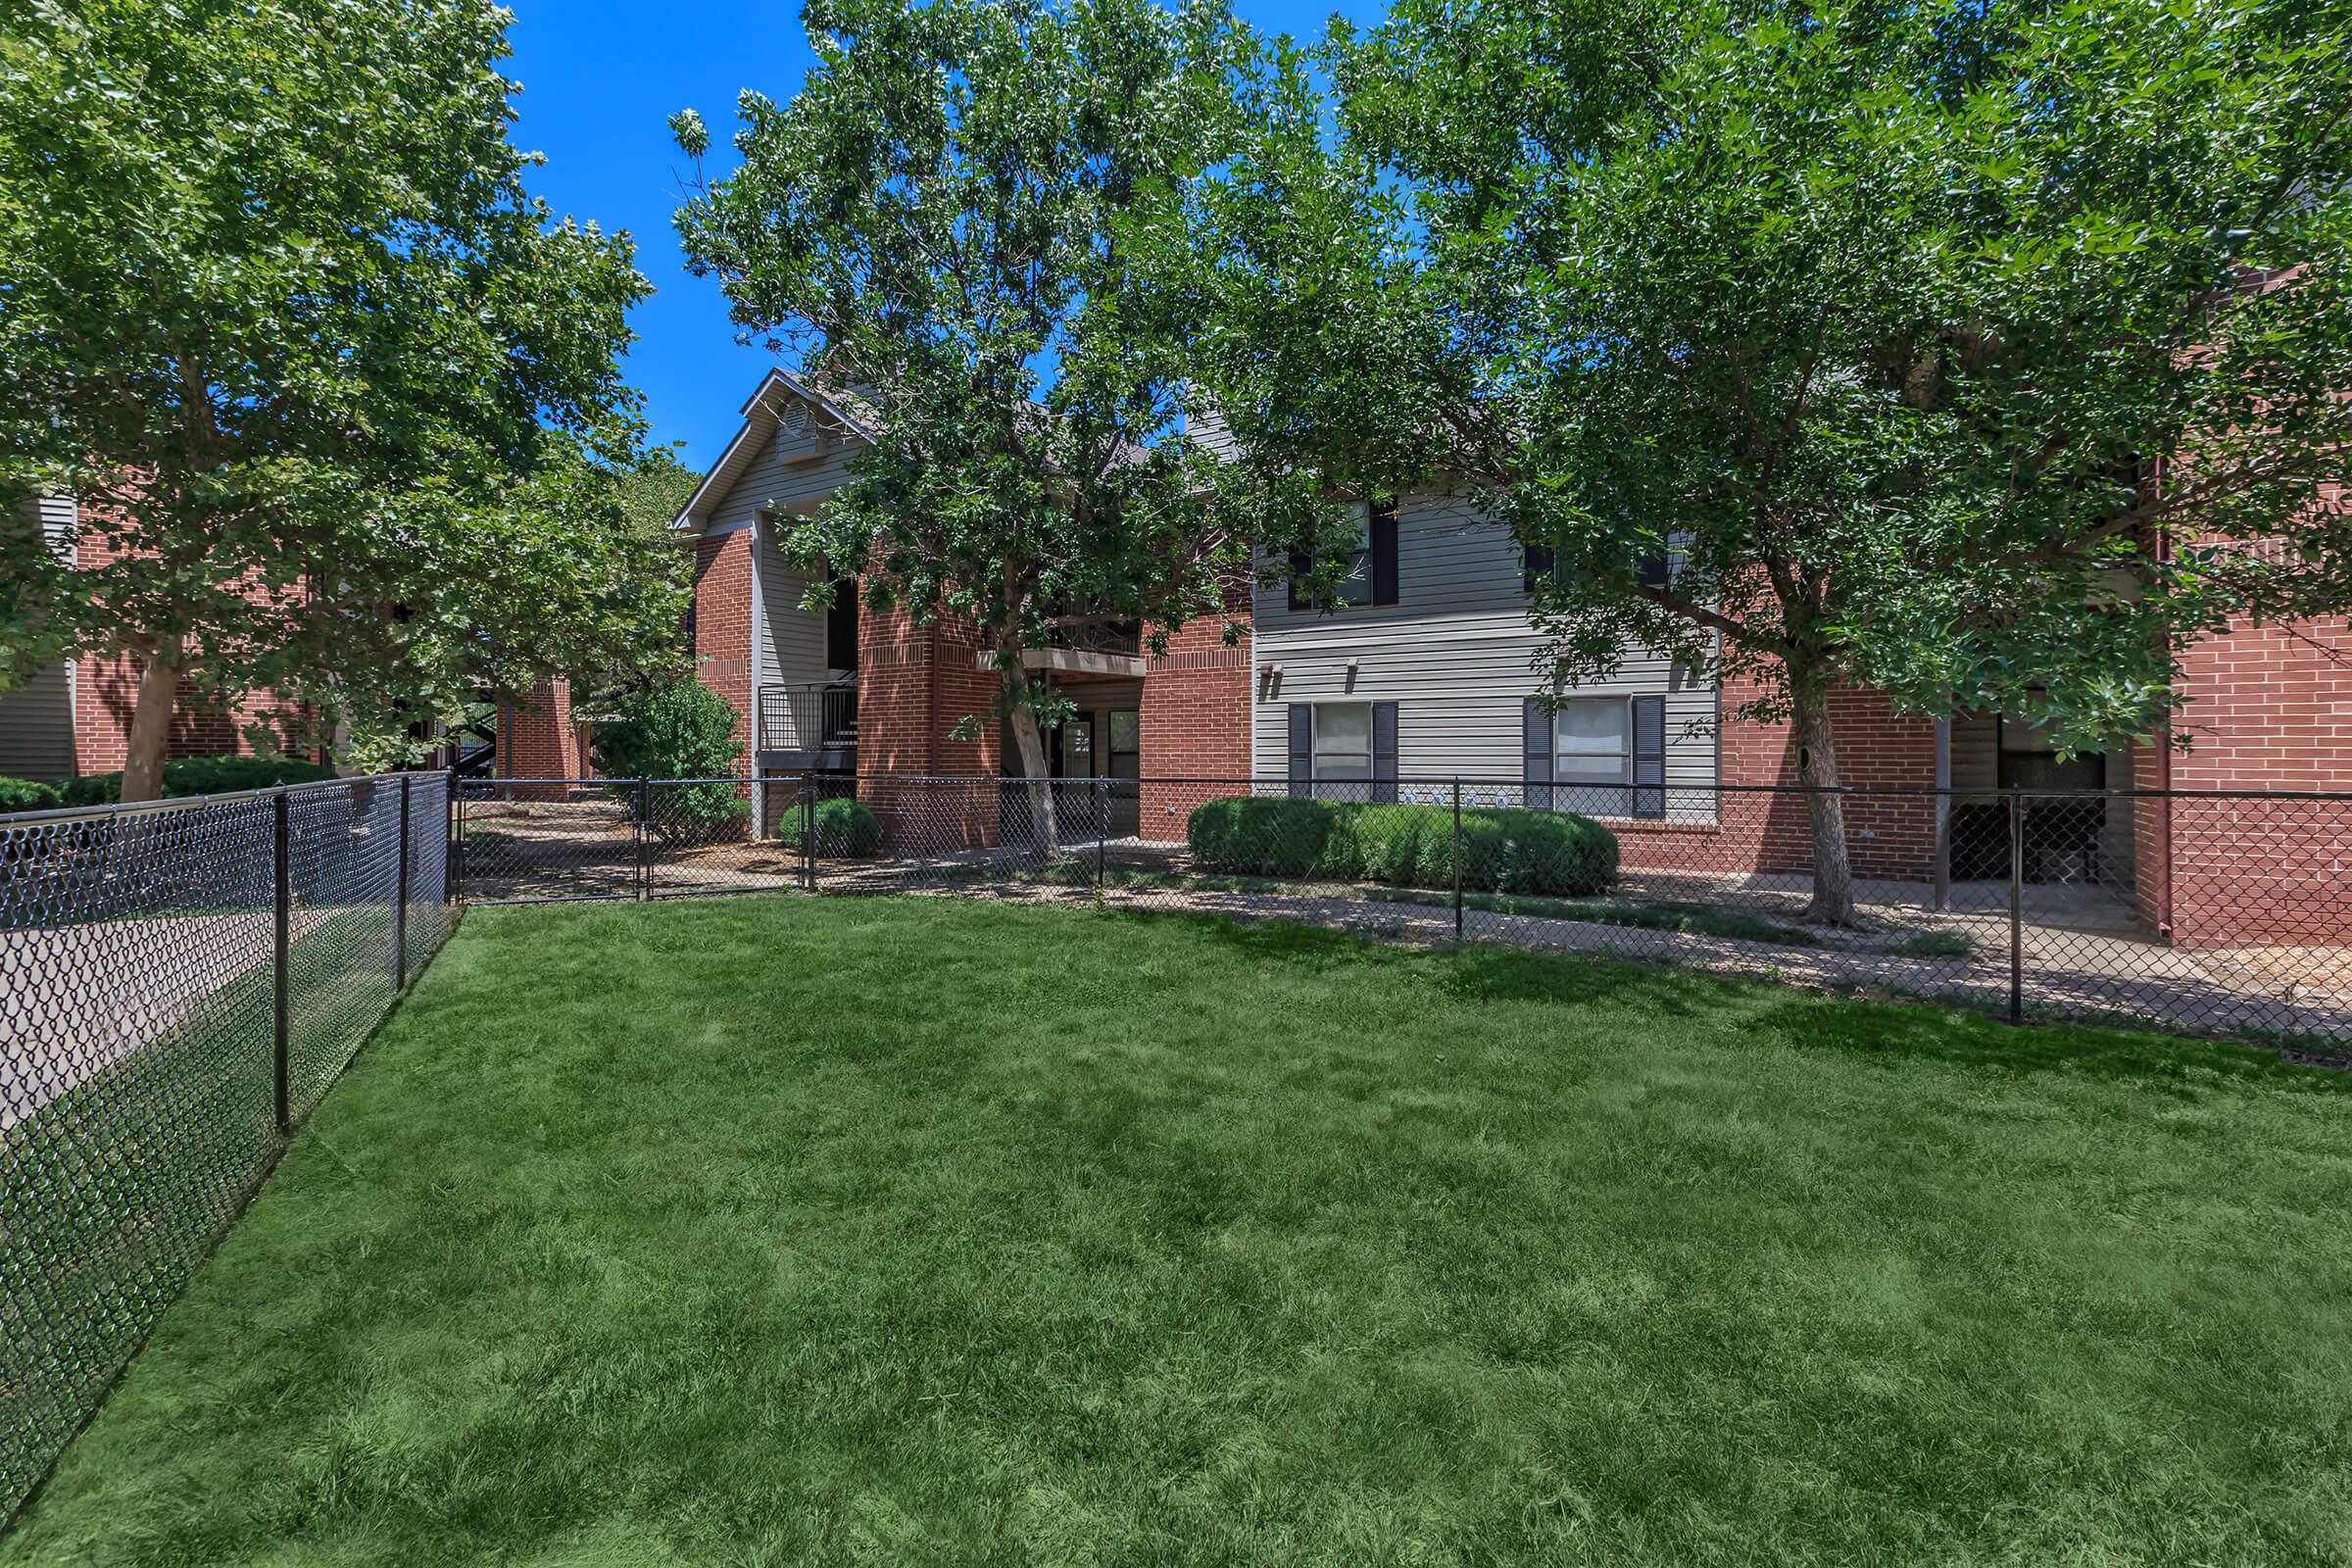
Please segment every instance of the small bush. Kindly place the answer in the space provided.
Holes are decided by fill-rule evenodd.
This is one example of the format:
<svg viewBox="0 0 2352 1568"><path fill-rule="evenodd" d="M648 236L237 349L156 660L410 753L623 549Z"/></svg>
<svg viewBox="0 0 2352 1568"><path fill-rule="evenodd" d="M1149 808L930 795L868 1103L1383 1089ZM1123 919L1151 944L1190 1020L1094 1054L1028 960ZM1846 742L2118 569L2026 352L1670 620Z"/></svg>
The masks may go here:
<svg viewBox="0 0 2352 1568"><path fill-rule="evenodd" d="M877 816L863 803L844 797L819 801L815 806L816 855L837 858L870 858L880 853L882 832ZM801 849L807 850L807 806L797 804L783 814L775 831L778 838Z"/></svg>
<svg viewBox="0 0 2352 1568"><path fill-rule="evenodd" d="M1397 886L1450 888L1454 878L1455 832L1450 807L1358 805L1283 797L1231 798L1205 803L1188 818L1188 844L1199 868L1232 874L1366 880ZM1591 819L1568 813L1510 808L1466 810L1461 813L1462 880L1465 889L1576 897L1601 892L1615 882L1619 850L1613 835Z"/></svg>
<svg viewBox="0 0 2352 1568"><path fill-rule="evenodd" d="M1444 854L1450 857L1450 811L1422 806L1377 805L1355 808L1352 830L1357 852L1356 874L1366 880L1399 886L1420 885L1430 873L1423 860L1436 850L1429 841L1442 828L1446 843ZM1450 881L1450 863L1443 865L1444 876Z"/></svg>
<svg viewBox="0 0 2352 1568"><path fill-rule="evenodd" d="M283 758L217 757L170 760L162 772L162 796L169 798L222 794L336 778L334 767ZM78 807L112 804L121 800L122 776L121 771L73 777L59 787L62 806Z"/></svg>
<svg viewBox="0 0 2352 1568"><path fill-rule="evenodd" d="M738 712L724 698L695 680L684 680L631 697L614 722L598 727L591 755L598 771L612 780L718 780L733 777L746 749L736 734ZM709 782L679 785L657 785L651 792L650 827L667 843L712 843L742 833L753 812L733 783ZM634 809L638 791L632 782L609 784L607 793Z"/></svg>
<svg viewBox="0 0 2352 1568"><path fill-rule="evenodd" d="M1614 836L1592 820L1574 814L1510 808L1464 811L1462 885L1476 890L1579 897L1603 891L1616 881L1619 850ZM1450 833L1437 852L1444 865L1446 884L1452 879Z"/></svg>
<svg viewBox="0 0 2352 1568"><path fill-rule="evenodd" d="M1186 837L1196 862L1205 868L1242 874L1296 877L1318 876L1351 879L1358 874L1357 851L1348 817L1355 808L1344 804L1291 797L1236 797L1207 802L1188 816Z"/></svg>
<svg viewBox="0 0 2352 1568"><path fill-rule="evenodd" d="M53 809L63 805L63 794L58 786L0 775L0 813Z"/></svg>

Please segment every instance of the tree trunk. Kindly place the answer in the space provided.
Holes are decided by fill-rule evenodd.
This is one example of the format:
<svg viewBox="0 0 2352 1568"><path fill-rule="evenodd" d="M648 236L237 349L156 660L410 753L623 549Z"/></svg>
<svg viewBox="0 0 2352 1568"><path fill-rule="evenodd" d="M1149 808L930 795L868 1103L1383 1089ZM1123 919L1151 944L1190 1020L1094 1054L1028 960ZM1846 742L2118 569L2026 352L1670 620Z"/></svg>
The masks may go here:
<svg viewBox="0 0 2352 1568"><path fill-rule="evenodd" d="M1057 847L1054 802L1046 748L1036 709L1028 702L1029 684L1020 668L1016 650L1004 677L1007 706L1007 719L1025 782L1035 842L1040 853L1050 857Z"/></svg>
<svg viewBox="0 0 2352 1568"><path fill-rule="evenodd" d="M127 733L120 800L127 804L161 799L163 771L183 653L183 640L173 637L160 640L146 660L139 678L131 722Z"/></svg>
<svg viewBox="0 0 2352 1568"><path fill-rule="evenodd" d="M1806 800L1812 845L1813 896L1802 917L1811 922L1846 926L1858 924L1846 838L1842 798L1834 792L1840 783L1825 687L1817 681L1795 679L1792 672L1793 735L1799 750L1799 778L1808 788Z"/></svg>

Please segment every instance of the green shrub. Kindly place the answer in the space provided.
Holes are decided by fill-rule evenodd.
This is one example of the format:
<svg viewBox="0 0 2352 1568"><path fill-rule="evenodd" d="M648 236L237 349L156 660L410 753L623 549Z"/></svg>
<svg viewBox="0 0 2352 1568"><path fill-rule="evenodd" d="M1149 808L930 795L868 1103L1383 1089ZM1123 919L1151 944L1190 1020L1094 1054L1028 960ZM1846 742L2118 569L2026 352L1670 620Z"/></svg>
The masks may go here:
<svg viewBox="0 0 2352 1568"><path fill-rule="evenodd" d="M1484 891L1580 897L1603 891L1616 881L1619 848L1613 835L1591 819L1570 813L1505 808L1463 811L1462 879L1464 887ZM1430 878L1424 885L1449 885L1452 876L1450 835L1442 849L1445 878Z"/></svg>
<svg viewBox="0 0 2352 1568"><path fill-rule="evenodd" d="M334 767L283 758L217 757L173 760L164 764L161 794L166 798L222 794L336 778ZM120 800L122 777L121 771L73 777L59 787L62 806L78 807L112 804Z"/></svg>
<svg viewBox="0 0 2352 1568"><path fill-rule="evenodd" d="M1356 875L1365 880L1395 885L1419 885L1427 874L1423 864L1424 857L1431 852L1428 840L1441 831L1450 847L1450 810L1428 807L1396 805L1374 805L1353 808L1352 835L1357 849Z"/></svg>
<svg viewBox="0 0 2352 1568"><path fill-rule="evenodd" d="M815 804L816 855L840 858L870 858L881 851L881 825L872 810L861 802L845 798L823 800ZM783 813L775 832L778 838L806 851L807 847L807 806L798 804Z"/></svg>
<svg viewBox="0 0 2352 1568"><path fill-rule="evenodd" d="M1231 797L1208 802L1192 811L1187 822L1187 841L1196 863L1202 868L1250 875L1355 877L1359 872L1356 847L1349 818L1355 808L1344 804L1290 797Z"/></svg>
<svg viewBox="0 0 2352 1568"><path fill-rule="evenodd" d="M53 809L63 805L63 794L58 786L0 775L0 813Z"/></svg>
<svg viewBox="0 0 2352 1568"><path fill-rule="evenodd" d="M613 780L719 780L734 777L746 747L737 736L738 713L726 699L691 678L628 698L615 721L598 726L591 757L599 772ZM712 782L678 785L658 783L647 793L649 827L670 843L713 842L742 832L752 815L751 804L732 783ZM634 783L608 784L609 794L635 809L639 795Z"/></svg>
<svg viewBox="0 0 2352 1568"><path fill-rule="evenodd" d="M1226 799L1205 803L1188 818L1188 843L1198 868L1234 874L1367 880L1391 885L1448 888L1454 883L1454 827L1451 807L1349 804L1279 797ZM1581 815L1515 808L1485 808L1461 812L1462 884L1477 891L1583 897L1604 890L1616 880L1618 846L1608 830Z"/></svg>

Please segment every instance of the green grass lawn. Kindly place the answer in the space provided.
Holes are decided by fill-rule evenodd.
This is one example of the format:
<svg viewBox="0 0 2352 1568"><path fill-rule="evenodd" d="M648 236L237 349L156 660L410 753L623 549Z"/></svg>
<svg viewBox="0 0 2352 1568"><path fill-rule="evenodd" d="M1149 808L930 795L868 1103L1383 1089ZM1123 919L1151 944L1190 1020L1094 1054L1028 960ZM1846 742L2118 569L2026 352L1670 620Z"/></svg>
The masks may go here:
<svg viewBox="0 0 2352 1568"><path fill-rule="evenodd" d="M2352 1081L2230 1048L2083 1030L2012 1031L1978 1017L1498 950L1418 952L1288 928L934 900L779 900L475 911L345 1078L0 1552L4 1564L819 1564L2341 1563L2352 1545Z"/></svg>

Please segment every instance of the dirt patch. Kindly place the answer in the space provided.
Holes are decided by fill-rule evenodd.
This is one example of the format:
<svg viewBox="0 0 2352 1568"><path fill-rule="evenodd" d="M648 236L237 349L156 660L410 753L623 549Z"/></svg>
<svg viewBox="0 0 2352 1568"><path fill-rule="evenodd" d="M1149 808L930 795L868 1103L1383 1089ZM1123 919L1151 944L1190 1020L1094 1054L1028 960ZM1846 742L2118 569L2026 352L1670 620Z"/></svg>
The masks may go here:
<svg viewBox="0 0 2352 1568"><path fill-rule="evenodd" d="M2298 1000L2352 1003L2352 950L2341 947L2261 947L2240 949L2195 950L2192 956L2199 961L2223 972L2233 971L2273 990L2295 996Z"/></svg>

